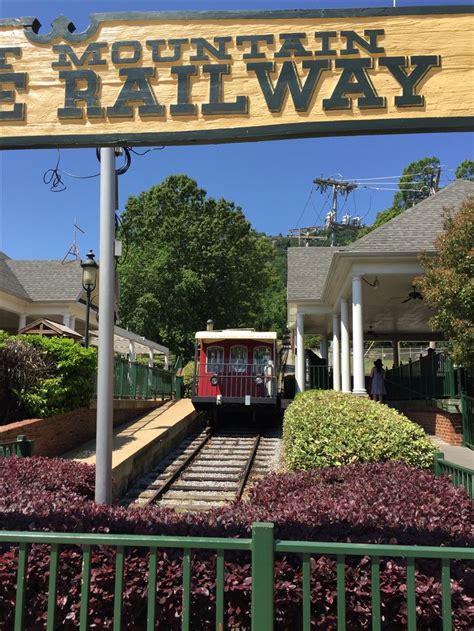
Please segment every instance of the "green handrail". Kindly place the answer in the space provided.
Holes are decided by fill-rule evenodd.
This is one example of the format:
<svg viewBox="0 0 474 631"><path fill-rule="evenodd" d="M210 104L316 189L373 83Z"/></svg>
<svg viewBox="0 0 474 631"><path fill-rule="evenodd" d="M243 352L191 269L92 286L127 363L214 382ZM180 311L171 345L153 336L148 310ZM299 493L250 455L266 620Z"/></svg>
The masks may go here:
<svg viewBox="0 0 474 631"><path fill-rule="evenodd" d="M171 397L175 389L174 372L160 368L132 362L120 357L115 359L114 366L114 399L163 399L167 397Z"/></svg>
<svg viewBox="0 0 474 631"><path fill-rule="evenodd" d="M448 461L445 459L443 451L435 454L434 465L434 472L437 477L441 475L446 475L450 476L452 481L455 486L462 486L466 489L467 496L474 500L474 470Z"/></svg>
<svg viewBox="0 0 474 631"><path fill-rule="evenodd" d="M392 399L399 398L422 399L450 398L459 396L458 383L458 372L463 370L455 366L450 358L443 353L435 353L422 356L416 361L409 360L407 364L402 364L386 371L386 382L392 386L388 396Z"/></svg>
<svg viewBox="0 0 474 631"><path fill-rule="evenodd" d="M469 548L286 541L275 540L272 523L254 523L252 529L252 537L246 539L194 537L91 534L39 532L0 532L0 544L19 545L16 593L14 631L23 631L29 545L38 544L51 545L47 608L47 630L53 629L56 623L57 591L58 581L65 580L60 574L59 560L60 546L83 547L79 631L88 630L88 602L91 583L91 547L105 545L116 549L116 563L114 597L114 629L120 631L124 575L124 561L127 548L144 548L149 550L147 601L147 631L154 630L156 619L156 592L157 550L172 548L183 551L182 615L181 620L182 631L190 631L192 550L216 550L216 629L223 629L224 607L225 553L231 551L250 551L252 558L252 590L251 631L274 631L274 554L287 553L300 555L302 563L302 591L303 631L309 631L312 618L311 605L311 557L318 555L330 555L336 558L337 614L337 630L346 629L346 598L345 581L347 557L371 558L371 577L372 629L381 629L380 563L389 559L404 559L406 564L407 616L410 630L416 628L416 609L415 560L432 559L441 561L442 629L448 631L452 629L450 573L451 560L474 560L474 550Z"/></svg>

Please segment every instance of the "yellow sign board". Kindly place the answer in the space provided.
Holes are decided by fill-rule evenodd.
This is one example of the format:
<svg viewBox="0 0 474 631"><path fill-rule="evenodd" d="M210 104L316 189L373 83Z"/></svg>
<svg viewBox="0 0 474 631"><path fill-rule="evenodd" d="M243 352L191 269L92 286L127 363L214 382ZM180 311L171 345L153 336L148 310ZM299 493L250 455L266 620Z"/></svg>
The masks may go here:
<svg viewBox="0 0 474 631"><path fill-rule="evenodd" d="M56 19L49 34L40 34L40 25L33 18L0 19L0 148L32 147L181 144L349 134L460 130L474 129L474 23L472 6L434 7L389 9L200 13L124 13L91 15L89 29L76 35L73 25L63 16Z"/></svg>

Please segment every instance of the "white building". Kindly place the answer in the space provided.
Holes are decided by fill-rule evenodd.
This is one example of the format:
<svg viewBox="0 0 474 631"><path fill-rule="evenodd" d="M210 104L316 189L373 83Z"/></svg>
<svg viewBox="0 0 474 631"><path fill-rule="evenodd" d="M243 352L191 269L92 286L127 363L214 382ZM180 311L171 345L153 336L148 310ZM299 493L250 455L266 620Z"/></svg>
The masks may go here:
<svg viewBox="0 0 474 631"><path fill-rule="evenodd" d="M394 360L397 364L398 342L414 340L427 342L442 339L442 333L432 331L428 323L431 313L423 300L409 295L413 290L414 279L424 273L419 258L421 253L434 254L434 240L442 233L446 208L455 213L467 198L474 193L474 182L458 180L346 247L293 247L288 249L288 320L296 347L296 379L298 390L305 390L305 361L304 334L321 335L321 356L328 357L328 342L332 342L333 372L334 389L366 396L364 362L364 345L368 331L376 332L378 339L389 340L393 343Z"/></svg>

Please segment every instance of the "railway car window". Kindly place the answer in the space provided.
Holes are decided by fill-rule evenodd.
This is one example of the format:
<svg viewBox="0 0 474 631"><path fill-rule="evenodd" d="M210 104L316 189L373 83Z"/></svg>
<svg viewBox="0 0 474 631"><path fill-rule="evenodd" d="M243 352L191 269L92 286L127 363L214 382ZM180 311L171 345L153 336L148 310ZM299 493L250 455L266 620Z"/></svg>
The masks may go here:
<svg viewBox="0 0 474 631"><path fill-rule="evenodd" d="M232 372L237 373L242 373L246 372L247 365L248 359L248 349L243 346L235 346L230 348L230 367Z"/></svg>
<svg viewBox="0 0 474 631"><path fill-rule="evenodd" d="M263 373L264 368L272 358L271 349L267 347L256 347L254 350L253 361L254 373L257 374Z"/></svg>
<svg viewBox="0 0 474 631"><path fill-rule="evenodd" d="M211 346L213 347L208 347L206 355L206 372L222 373L224 364L224 348L216 346Z"/></svg>

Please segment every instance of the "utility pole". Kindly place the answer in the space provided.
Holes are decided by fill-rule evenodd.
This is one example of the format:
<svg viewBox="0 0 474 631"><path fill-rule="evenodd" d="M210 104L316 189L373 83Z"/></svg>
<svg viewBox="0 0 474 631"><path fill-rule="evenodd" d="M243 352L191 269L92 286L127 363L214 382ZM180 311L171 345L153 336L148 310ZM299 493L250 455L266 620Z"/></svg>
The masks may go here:
<svg viewBox="0 0 474 631"><path fill-rule="evenodd" d="M317 178L313 180L321 192L325 192L328 188L332 188L332 208L327 218L328 220L328 225L331 235L331 247L336 247L336 229L339 225L337 219L337 198L338 194L346 196L351 192L357 188L357 184L350 182L340 180L336 180L332 178Z"/></svg>
<svg viewBox="0 0 474 631"><path fill-rule="evenodd" d="M430 184L430 189L429 196L433 195L437 193L439 189L439 182L441 173L441 169L442 168L438 167L434 169L433 170L431 175Z"/></svg>
<svg viewBox="0 0 474 631"><path fill-rule="evenodd" d="M117 193L117 186L115 166L115 149L107 147L100 149L100 285L99 306L100 310L97 391L96 465L95 499L97 503L112 504L112 452L113 430L113 380L114 358L114 319L115 297L115 263L114 252L115 230L115 216Z"/></svg>

